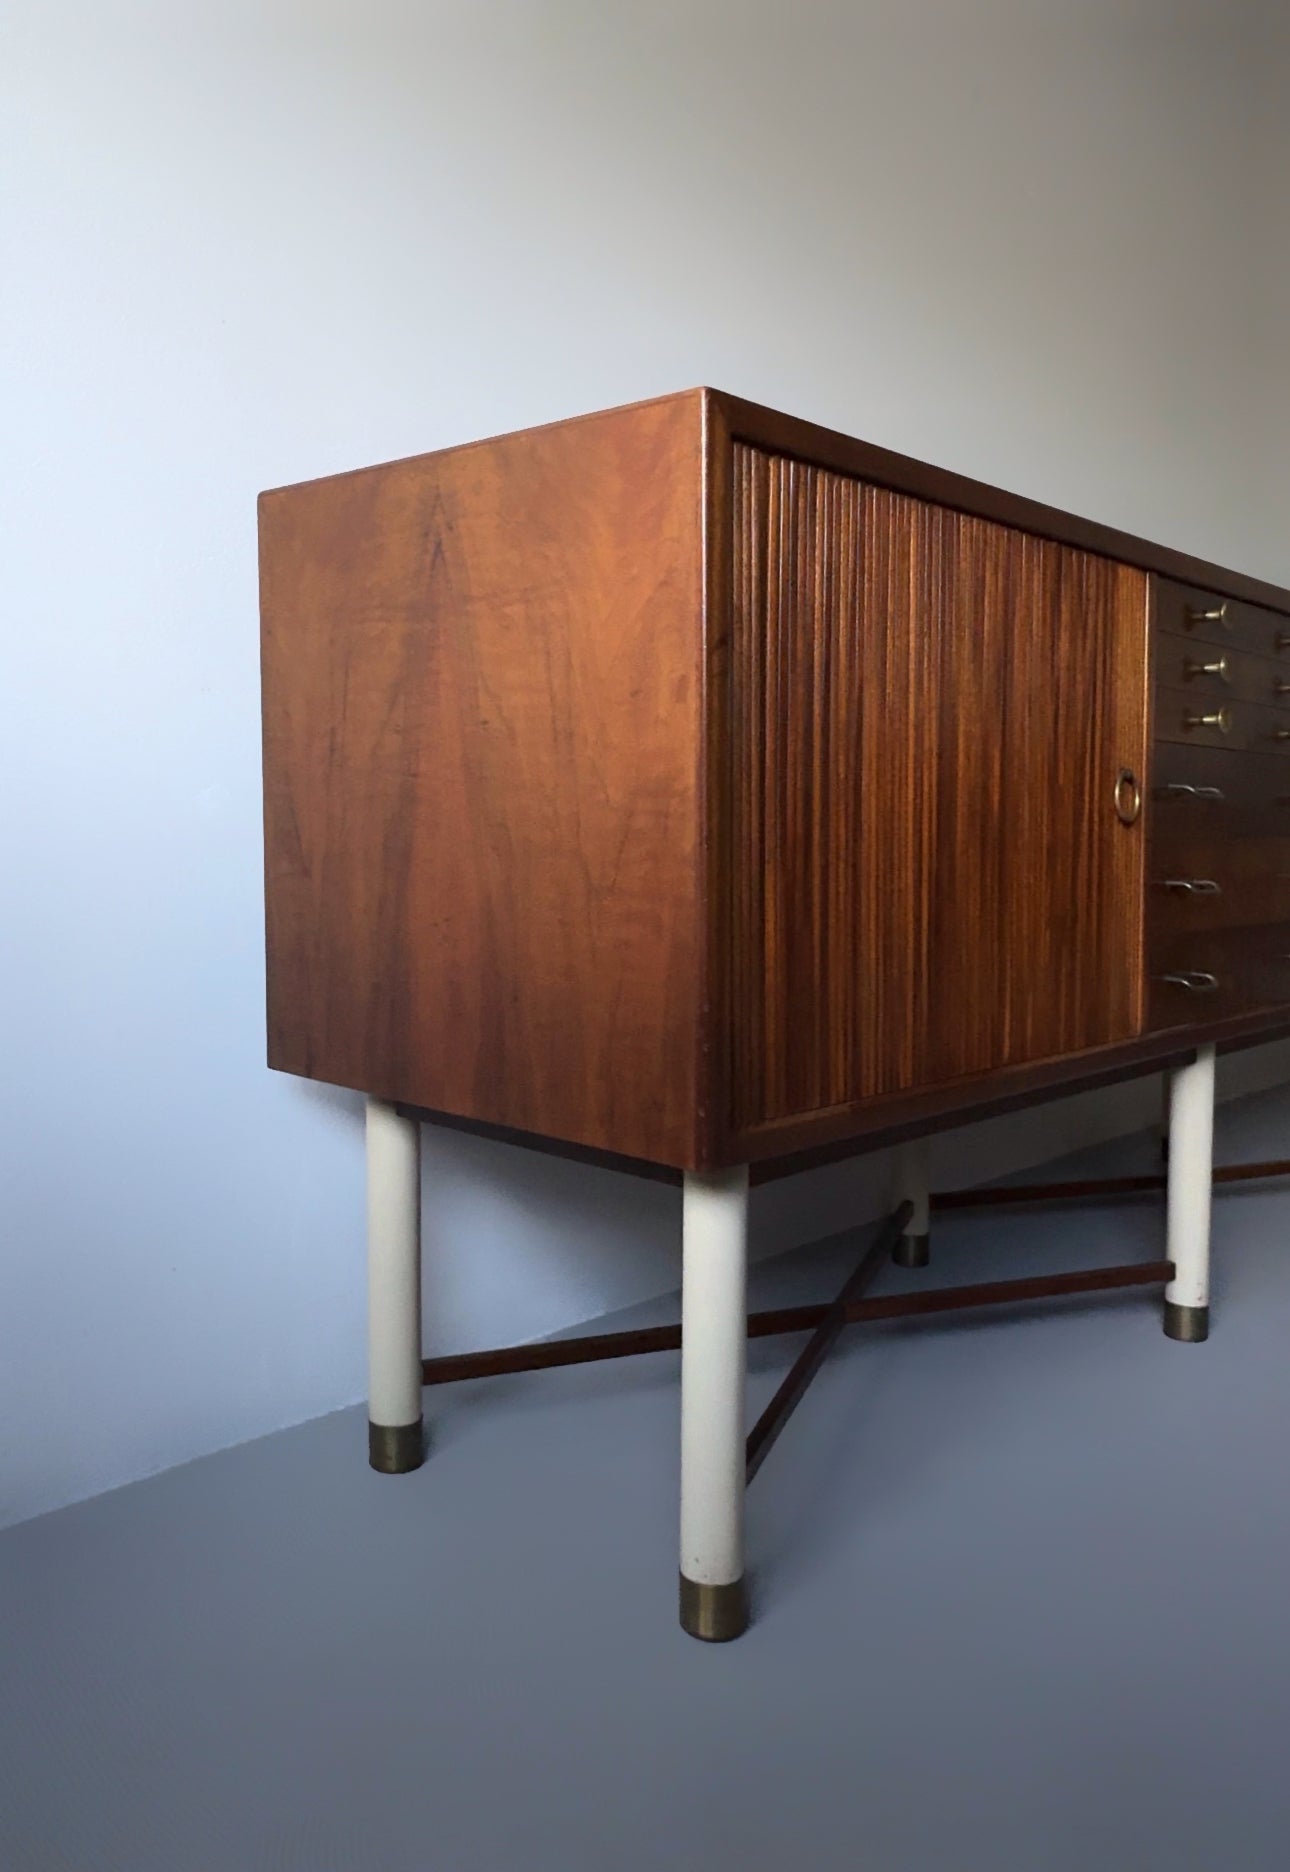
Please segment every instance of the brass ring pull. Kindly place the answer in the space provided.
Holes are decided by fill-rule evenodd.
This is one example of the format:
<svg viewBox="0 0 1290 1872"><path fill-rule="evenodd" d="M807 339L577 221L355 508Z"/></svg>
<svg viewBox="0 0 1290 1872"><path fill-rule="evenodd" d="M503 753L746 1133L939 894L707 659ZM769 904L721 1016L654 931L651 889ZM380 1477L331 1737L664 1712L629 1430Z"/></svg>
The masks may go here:
<svg viewBox="0 0 1290 1872"><path fill-rule="evenodd" d="M1114 800L1117 817L1123 825L1131 826L1139 819L1142 807L1142 792L1136 777L1131 770L1124 768L1118 774L1115 787Z"/></svg>

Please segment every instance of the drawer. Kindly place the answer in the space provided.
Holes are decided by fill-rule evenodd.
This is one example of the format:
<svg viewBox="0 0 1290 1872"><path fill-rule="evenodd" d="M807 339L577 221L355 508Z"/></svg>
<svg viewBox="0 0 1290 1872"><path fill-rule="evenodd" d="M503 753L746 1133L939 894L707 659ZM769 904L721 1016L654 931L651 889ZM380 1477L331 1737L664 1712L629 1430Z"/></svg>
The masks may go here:
<svg viewBox="0 0 1290 1872"><path fill-rule="evenodd" d="M1163 579L1155 580L1154 622L1159 639L1176 638L1223 647L1234 647L1267 657L1290 657L1290 616Z"/></svg>
<svg viewBox="0 0 1290 1872"><path fill-rule="evenodd" d="M1151 936L1290 921L1290 835L1230 837L1168 832L1153 835L1148 850L1148 925Z"/></svg>
<svg viewBox="0 0 1290 1872"><path fill-rule="evenodd" d="M1253 812L1268 816L1268 830L1272 830L1278 815L1286 814L1284 822L1290 828L1290 766L1278 755L1186 742L1157 744L1154 750L1150 790L1152 826L1160 830L1213 828L1228 831L1234 815Z"/></svg>
<svg viewBox="0 0 1290 1872"><path fill-rule="evenodd" d="M1149 1029L1154 1030L1181 1025L1195 1025L1262 1008L1290 1004L1290 923L1156 935L1148 945Z"/></svg>
<svg viewBox="0 0 1290 1872"><path fill-rule="evenodd" d="M1242 700L1284 709L1290 696L1290 656L1278 658L1260 656L1237 647L1189 643L1179 637L1159 637L1155 649L1155 682L1160 689L1188 691L1207 707L1227 701Z"/></svg>
<svg viewBox="0 0 1290 1872"><path fill-rule="evenodd" d="M1290 751L1290 709L1209 694L1201 694L1186 686L1160 685L1156 688L1154 733L1158 741L1233 748L1287 755Z"/></svg>
<svg viewBox="0 0 1290 1872"><path fill-rule="evenodd" d="M1153 750L1147 819L1150 840L1194 836L1275 836L1283 829L1290 834L1290 764L1282 756L1227 748L1161 742Z"/></svg>

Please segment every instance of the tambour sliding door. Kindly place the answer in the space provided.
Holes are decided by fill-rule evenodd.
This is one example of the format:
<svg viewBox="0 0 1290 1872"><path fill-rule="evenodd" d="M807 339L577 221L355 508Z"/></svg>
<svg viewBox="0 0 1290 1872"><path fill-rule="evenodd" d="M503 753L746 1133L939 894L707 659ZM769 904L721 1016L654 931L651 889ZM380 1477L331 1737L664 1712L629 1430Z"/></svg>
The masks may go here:
<svg viewBox="0 0 1290 1872"><path fill-rule="evenodd" d="M1131 1038L1142 1026L1143 830L1132 809L1146 762L1146 575L1124 565L736 442L733 485L733 626L731 652L731 950L734 1131Z"/></svg>

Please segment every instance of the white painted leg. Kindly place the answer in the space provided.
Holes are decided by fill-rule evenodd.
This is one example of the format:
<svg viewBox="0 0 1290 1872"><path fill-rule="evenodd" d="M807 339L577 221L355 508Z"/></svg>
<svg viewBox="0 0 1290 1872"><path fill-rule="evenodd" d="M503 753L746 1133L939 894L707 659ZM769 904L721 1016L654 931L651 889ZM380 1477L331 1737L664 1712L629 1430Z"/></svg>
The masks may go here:
<svg viewBox="0 0 1290 1872"><path fill-rule="evenodd" d="M1172 1074L1166 1071L1161 1078L1160 1156L1167 1163L1169 1152L1170 1111L1172 1095Z"/></svg>
<svg viewBox="0 0 1290 1872"><path fill-rule="evenodd" d="M367 1163L369 1304L369 1459L372 1467L384 1473L403 1473L419 1467L423 1459L420 1295L420 1124L401 1115L394 1106L369 1097L366 1117Z"/></svg>
<svg viewBox="0 0 1290 1872"><path fill-rule="evenodd" d="M683 1195L680 1576L680 1621L690 1636L715 1641L736 1638L748 1624L743 1552L745 1477L745 1410L748 1171L743 1167L713 1174L686 1173Z"/></svg>
<svg viewBox="0 0 1290 1872"><path fill-rule="evenodd" d="M1174 1265L1176 1275L1166 1288L1164 1330L1174 1340L1201 1342L1208 1336L1213 1113L1215 1085L1215 1048L1211 1045L1198 1048L1196 1060L1171 1075L1169 1154L1167 1178L1167 1255Z"/></svg>
<svg viewBox="0 0 1290 1872"><path fill-rule="evenodd" d="M895 1205L908 1200L913 1206L913 1214L892 1251L892 1259L899 1266L913 1269L927 1266L930 1260L929 1183L930 1146L928 1138L918 1138L897 1146Z"/></svg>

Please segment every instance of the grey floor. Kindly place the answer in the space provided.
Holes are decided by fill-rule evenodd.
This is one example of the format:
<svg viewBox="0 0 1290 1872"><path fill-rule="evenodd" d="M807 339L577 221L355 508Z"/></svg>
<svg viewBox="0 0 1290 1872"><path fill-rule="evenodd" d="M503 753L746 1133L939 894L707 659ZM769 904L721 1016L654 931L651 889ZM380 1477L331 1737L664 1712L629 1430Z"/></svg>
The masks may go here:
<svg viewBox="0 0 1290 1872"><path fill-rule="evenodd" d="M433 1393L434 1457L416 1477L382 1480L365 1469L363 1414L346 1412L193 1464L0 1535L0 1869L10 1872L582 1872L582 1868L874 1868L874 1872L1261 1871L1290 1865L1290 1498L1284 1464L1290 1385L1290 1188L1269 1185L1223 1194L1216 1204L1215 1336L1202 1348L1165 1341L1154 1300L1131 1296L849 1334L768 1460L749 1497L756 1625L739 1644L707 1649L682 1637L675 1620L676 1359L666 1356ZM1157 1254L1159 1208L1141 1204L959 1217L939 1225L934 1269L912 1280L953 1282ZM1290 1090L1223 1110L1218 1151L1228 1160L1280 1154L1290 1133ZM855 1257L854 1241L762 1268L756 1302L818 1295ZM769 1394L795 1341L754 1347L753 1404ZM1153 1159L1145 1137L1081 1162L1139 1168Z"/></svg>

